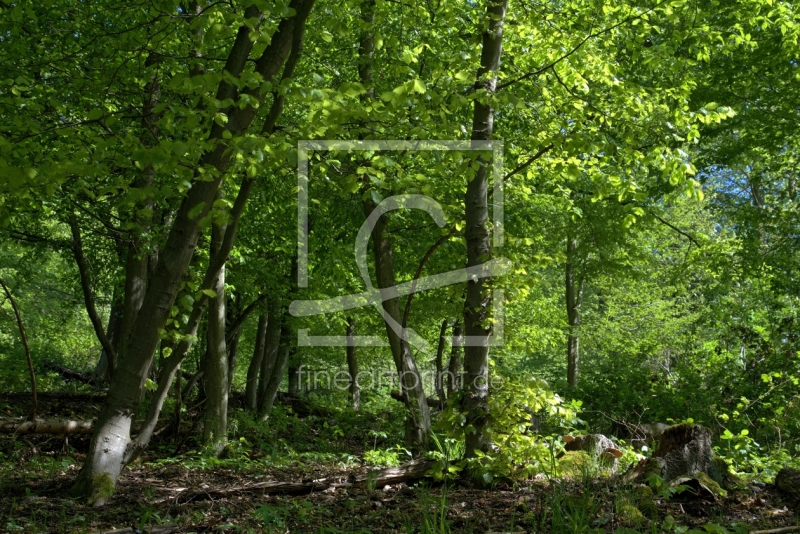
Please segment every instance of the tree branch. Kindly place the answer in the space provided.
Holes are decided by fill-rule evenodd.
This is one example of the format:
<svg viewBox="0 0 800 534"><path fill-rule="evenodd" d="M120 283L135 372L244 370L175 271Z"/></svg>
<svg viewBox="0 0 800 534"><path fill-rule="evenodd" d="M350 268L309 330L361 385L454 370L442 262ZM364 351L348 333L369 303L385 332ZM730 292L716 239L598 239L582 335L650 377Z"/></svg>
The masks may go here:
<svg viewBox="0 0 800 534"><path fill-rule="evenodd" d="M88 267L85 259L80 231L76 221L74 219L70 221L73 243L73 253L80 272L81 281L87 312L94 328L96 335L107 355L109 369L113 371L116 367L117 360L117 356L112 344L107 337L101 320L96 310Z"/></svg>
<svg viewBox="0 0 800 534"><path fill-rule="evenodd" d="M668 227L687 238L690 242L699 247L701 246L699 242L693 236L670 223L656 214L650 210L650 214L657 220Z"/></svg>

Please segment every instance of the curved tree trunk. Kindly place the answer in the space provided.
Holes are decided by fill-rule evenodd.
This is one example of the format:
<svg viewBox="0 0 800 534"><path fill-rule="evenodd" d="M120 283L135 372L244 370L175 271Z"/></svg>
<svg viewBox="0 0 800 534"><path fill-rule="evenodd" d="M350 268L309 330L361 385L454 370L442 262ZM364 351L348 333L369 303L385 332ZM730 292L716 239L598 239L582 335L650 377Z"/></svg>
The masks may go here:
<svg viewBox="0 0 800 534"><path fill-rule="evenodd" d="M392 354L400 380L400 393L409 412L406 427L406 441L409 445L419 449L426 448L431 429L430 414L420 374L408 342L404 337L399 336L388 322L384 321ZM387 223L385 214L376 221L372 234L372 240L374 249L376 280L376 287L381 289L396 287L392 255L392 244L386 232ZM402 317L399 300L396 296L383 300L382 306L387 315L397 323L401 325ZM363 203L365 215L369 216L376 207L374 202L370 199Z"/></svg>
<svg viewBox="0 0 800 534"><path fill-rule="evenodd" d="M464 311L464 329L467 340L464 357L465 380L462 407L466 414L468 424L476 430L467 434L465 453L467 458L475 457L476 451L487 449L489 439L483 430L489 421L488 404L488 363L490 327L488 323L490 313L491 295L487 281L483 279L468 280ZM467 248L467 267L479 265L491 259L488 200L488 169L491 163L479 156L479 166L474 177L468 183L465 198L465 233ZM487 91L488 98L495 93L502 49L503 26L509 0L491 0L487 7L488 26L483 34L481 59L475 89ZM474 105L471 140L488 140L492 139L494 112L490 102L478 97Z"/></svg>

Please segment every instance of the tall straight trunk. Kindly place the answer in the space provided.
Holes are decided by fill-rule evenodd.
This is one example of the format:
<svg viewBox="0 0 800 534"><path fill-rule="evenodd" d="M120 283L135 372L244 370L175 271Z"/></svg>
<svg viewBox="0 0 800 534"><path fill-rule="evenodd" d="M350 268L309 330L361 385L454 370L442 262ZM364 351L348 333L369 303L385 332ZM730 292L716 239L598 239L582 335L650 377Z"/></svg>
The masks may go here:
<svg viewBox="0 0 800 534"><path fill-rule="evenodd" d="M268 382L264 392L263 401L259 407L259 415L262 420L266 420L272 408L284 376L291 348L291 331L285 323L280 330L280 345L276 353L276 359Z"/></svg>
<svg viewBox="0 0 800 534"><path fill-rule="evenodd" d="M230 396L233 381L235 376L236 365L238 357L238 346L241 330L241 324L235 320L237 315L241 313L241 309L242 297L241 293L236 292L226 307L226 322L225 320L226 331L225 335L226 339L228 369L227 373L228 379L227 389Z"/></svg>
<svg viewBox="0 0 800 534"><path fill-rule="evenodd" d="M440 403L444 403L446 397L445 392L445 387L444 383L445 379L445 374L443 363L443 356L446 344L446 333L448 325L448 321L446 319L441 322L440 333L438 341L435 362L436 375L435 384L436 393Z"/></svg>
<svg viewBox="0 0 800 534"><path fill-rule="evenodd" d="M488 395L488 362L490 326L489 321L491 298L488 282L484 279L467 281L464 315L464 331L470 342L466 344L464 353L465 391L462 407L466 414L468 424L476 429L466 435L465 453L467 458L475 457L477 451L484 451L488 445L488 437L484 429L489 422ZM485 90L486 96L475 99L471 140L491 140L493 131L494 110L491 106L491 97L495 93L502 49L503 29L508 0L490 0L487 7L488 26L482 35L482 52L475 90ZM479 166L473 179L468 183L465 198L465 233L467 249L467 267L479 265L491 259L490 234L488 223L488 161L479 156Z"/></svg>
<svg viewBox="0 0 800 534"><path fill-rule="evenodd" d="M346 355L348 370L350 379L349 390L354 410L359 410L360 404L360 388L358 382L358 366L355 339L356 323L354 317L348 317L347 321L346 336L347 340Z"/></svg>
<svg viewBox="0 0 800 534"><path fill-rule="evenodd" d="M301 379L302 357L300 352L295 352L290 355L288 363L288 393L295 396L299 394L302 388Z"/></svg>
<svg viewBox="0 0 800 534"><path fill-rule="evenodd" d="M266 333L264 355L262 360L258 388L258 394L257 409L260 414L264 413L267 402L267 393L270 381L279 357L279 352L281 340L281 333L284 317L283 318L284 311L283 304L279 298L275 298L270 304L269 309L269 316Z"/></svg>
<svg viewBox="0 0 800 534"><path fill-rule="evenodd" d="M217 453L223 451L227 437L228 372L227 348L225 339L226 329L225 267L223 263L212 289L216 295L211 298L208 311L207 346L203 369L203 388L206 395L205 414L203 432L203 445L214 448ZM218 254L221 247L225 229L225 225L213 224L211 233L210 258L214 258Z"/></svg>
<svg viewBox="0 0 800 534"><path fill-rule="evenodd" d="M448 366L447 381L447 393L449 398L455 392L461 389L462 385L462 360L461 353L463 342L463 332L461 326L460 321L456 321L453 326L451 354Z"/></svg>
<svg viewBox="0 0 800 534"><path fill-rule="evenodd" d="M238 358L239 341L241 334L241 328L237 328L233 333L227 336L230 340L230 342L226 342L227 346L228 368L228 383L227 387L229 397L232 390L232 386L235 375L236 365Z"/></svg>
<svg viewBox="0 0 800 534"><path fill-rule="evenodd" d="M583 293L583 283L584 277L577 274L577 239L568 231L567 244L567 250L565 274L565 297L567 313L567 378L568 386L574 388L578 387L579 371L579 330L581 319L580 311Z"/></svg>
<svg viewBox="0 0 800 534"><path fill-rule="evenodd" d="M260 314L256 331L256 337L254 350L252 358L248 367L245 390L245 404L247 409L253 411L257 410L259 375L265 351L266 341L265 343L268 319L268 312Z"/></svg>
<svg viewBox="0 0 800 534"><path fill-rule="evenodd" d="M131 425L160 336L189 265L201 230L200 222L207 215L232 156L223 132L227 131L237 135L249 126L256 114L256 107L249 105L243 108L233 107L227 109L228 122L224 127L215 122L211 127L208 138L213 147L200 158L198 168L212 167L216 169L210 180L194 179L176 214L153 275L147 286L140 311L133 322L130 335L123 342L123 353L109 388L109 392L98 418L85 462L72 489L74 495L84 497L95 506L104 504L113 492L126 459L133 455L129 450ZM267 82L271 82L282 67L292 47L302 33L314 0L291 0L289 8L293 16L281 20L267 47L254 64L254 70ZM219 83L216 100L236 99L237 87L229 80L239 77L248 61L254 42L250 35L251 25L240 26L224 67L229 75ZM256 21L256 29L263 17L254 4L245 10L245 17ZM162 403L174 377L173 369L162 397L155 395L152 403ZM154 426L160 409L158 405L153 419L148 411L148 425ZM147 445L148 438L136 441L139 448ZM256 103L263 99L254 90ZM177 369L179 363L169 366Z"/></svg>

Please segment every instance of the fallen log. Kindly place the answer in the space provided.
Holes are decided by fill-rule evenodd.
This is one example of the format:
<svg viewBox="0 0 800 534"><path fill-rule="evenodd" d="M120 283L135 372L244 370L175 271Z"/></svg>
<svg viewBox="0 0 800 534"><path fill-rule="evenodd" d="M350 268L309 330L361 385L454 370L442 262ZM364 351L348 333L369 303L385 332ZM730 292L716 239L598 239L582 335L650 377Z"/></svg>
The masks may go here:
<svg viewBox="0 0 800 534"><path fill-rule="evenodd" d="M376 487L416 480L424 478L435 462L431 460L416 460L400 466L379 470L374 470L365 475L353 477L344 482L340 477L298 482L270 481L224 488L209 489L197 492L191 492L181 487L170 491L179 492L178 496L161 499L155 502L162 502L174 499L179 502L225 497L233 495L250 493L263 494L307 494L332 488L364 486L368 482Z"/></svg>
<svg viewBox="0 0 800 534"><path fill-rule="evenodd" d="M71 434L92 434L95 420L81 421L62 419L37 419L31 420L0 418L0 433L7 434L54 434L58 435Z"/></svg>

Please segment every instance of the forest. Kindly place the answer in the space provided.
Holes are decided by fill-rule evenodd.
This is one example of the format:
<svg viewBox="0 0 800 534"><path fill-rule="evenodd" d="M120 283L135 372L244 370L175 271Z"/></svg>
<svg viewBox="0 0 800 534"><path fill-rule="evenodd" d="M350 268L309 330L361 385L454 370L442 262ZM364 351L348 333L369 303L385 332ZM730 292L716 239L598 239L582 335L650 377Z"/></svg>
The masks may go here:
<svg viewBox="0 0 800 534"><path fill-rule="evenodd" d="M785 0L0 0L0 532L38 533L449 533L780 534L800 531L800 175L800 4Z"/></svg>

